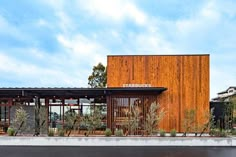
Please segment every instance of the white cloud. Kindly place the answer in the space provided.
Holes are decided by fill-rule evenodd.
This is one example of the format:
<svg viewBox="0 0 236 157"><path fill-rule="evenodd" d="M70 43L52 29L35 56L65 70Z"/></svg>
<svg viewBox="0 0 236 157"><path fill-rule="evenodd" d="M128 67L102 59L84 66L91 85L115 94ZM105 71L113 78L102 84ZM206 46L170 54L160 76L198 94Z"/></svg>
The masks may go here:
<svg viewBox="0 0 236 157"><path fill-rule="evenodd" d="M103 19L110 20L114 22L121 22L127 19L131 20L137 24L142 25L146 23L147 21L147 15L137 7L132 1L118 0L89 0L85 1L81 0L78 4L79 7L85 10L91 15L99 19Z"/></svg>
<svg viewBox="0 0 236 157"><path fill-rule="evenodd" d="M53 67L44 68L34 64L25 63L0 53L0 71L2 74L1 79L6 78L10 79L14 78L14 81L22 82L23 85L28 86L47 87L47 86L51 87L56 86L75 87L84 86L86 85L86 81L82 78L81 78L79 73L73 73L73 75L69 75L64 71L63 71L59 68L51 68ZM4 86L3 83L2 86Z"/></svg>
<svg viewBox="0 0 236 157"><path fill-rule="evenodd" d="M80 34L78 34L69 38L62 35L58 35L57 40L64 46L66 51L68 54L69 55L73 56L73 58L79 60L77 61L82 61L86 60L90 65L94 65L98 63L99 62L103 62L101 63L106 64L106 55L108 54L108 50L102 46L96 41L94 41L91 39L89 39L84 36Z"/></svg>

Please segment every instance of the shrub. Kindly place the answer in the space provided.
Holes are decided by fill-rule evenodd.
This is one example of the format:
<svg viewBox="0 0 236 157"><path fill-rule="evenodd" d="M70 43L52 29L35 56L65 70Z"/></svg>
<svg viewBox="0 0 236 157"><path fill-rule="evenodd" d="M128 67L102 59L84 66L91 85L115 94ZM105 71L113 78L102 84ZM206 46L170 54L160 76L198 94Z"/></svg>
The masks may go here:
<svg viewBox="0 0 236 157"><path fill-rule="evenodd" d="M227 132L224 130L222 130L219 135L221 137L227 137Z"/></svg>
<svg viewBox="0 0 236 157"><path fill-rule="evenodd" d="M52 128L50 128L48 132L48 136L54 136L54 129Z"/></svg>
<svg viewBox="0 0 236 157"><path fill-rule="evenodd" d="M115 136L122 137L123 135L123 130L121 129L115 131Z"/></svg>
<svg viewBox="0 0 236 157"><path fill-rule="evenodd" d="M107 128L105 131L105 136L109 137L113 134L112 133L111 129Z"/></svg>
<svg viewBox="0 0 236 157"><path fill-rule="evenodd" d="M12 128L8 128L7 132L8 136L14 136L15 132L16 131Z"/></svg>
<svg viewBox="0 0 236 157"><path fill-rule="evenodd" d="M236 129L233 129L231 133L233 134L231 135L236 135Z"/></svg>
<svg viewBox="0 0 236 157"><path fill-rule="evenodd" d="M209 133L210 136L221 137L227 137L227 132L225 130L215 129L211 129Z"/></svg>
<svg viewBox="0 0 236 157"><path fill-rule="evenodd" d="M65 133L66 132L62 129L60 129L58 133L58 136L63 137L64 137Z"/></svg>
<svg viewBox="0 0 236 157"><path fill-rule="evenodd" d="M166 130L160 130L160 135L161 137L165 137L166 132L164 131Z"/></svg>
<svg viewBox="0 0 236 157"><path fill-rule="evenodd" d="M176 137L176 130L174 129L173 128L170 132L170 136L172 137Z"/></svg>

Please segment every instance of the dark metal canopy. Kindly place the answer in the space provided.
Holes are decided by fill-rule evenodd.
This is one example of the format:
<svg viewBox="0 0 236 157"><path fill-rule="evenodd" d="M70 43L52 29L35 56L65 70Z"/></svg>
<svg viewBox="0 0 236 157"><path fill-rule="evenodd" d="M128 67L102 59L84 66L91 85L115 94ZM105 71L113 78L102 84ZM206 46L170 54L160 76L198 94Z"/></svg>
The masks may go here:
<svg viewBox="0 0 236 157"><path fill-rule="evenodd" d="M104 88L52 88L48 87L50 88L0 88L0 97L4 98L13 97L35 97L35 96L43 98L46 97L104 97L108 95L119 94L159 94L166 90L167 90L167 88L161 87L124 87Z"/></svg>

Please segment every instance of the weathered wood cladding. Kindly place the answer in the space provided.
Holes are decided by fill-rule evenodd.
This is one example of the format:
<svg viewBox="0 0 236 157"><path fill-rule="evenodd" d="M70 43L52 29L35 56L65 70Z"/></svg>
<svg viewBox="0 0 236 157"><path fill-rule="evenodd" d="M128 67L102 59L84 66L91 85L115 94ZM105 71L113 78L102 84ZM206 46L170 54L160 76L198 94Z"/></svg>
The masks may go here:
<svg viewBox="0 0 236 157"><path fill-rule="evenodd" d="M204 124L205 120L205 114L209 109L209 55L150 55L146 56L144 55L138 56L108 56L107 71L107 87L121 87L125 84L151 84L152 87L165 87L169 89L158 96L159 103L164 107L166 111L166 115L160 127L168 131L172 129L176 129L179 131L183 131L183 126L184 112L187 110L194 109L196 112L196 120L198 125Z"/></svg>

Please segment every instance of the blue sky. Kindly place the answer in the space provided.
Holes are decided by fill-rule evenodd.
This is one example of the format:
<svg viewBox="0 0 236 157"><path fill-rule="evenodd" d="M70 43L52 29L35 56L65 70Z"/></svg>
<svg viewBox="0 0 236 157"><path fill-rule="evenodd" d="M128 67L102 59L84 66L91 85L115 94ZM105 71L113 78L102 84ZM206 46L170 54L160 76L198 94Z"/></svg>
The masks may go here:
<svg viewBox="0 0 236 157"><path fill-rule="evenodd" d="M70 0L1 0L0 3L0 87L87 87L87 77L91 72L92 66L100 62L106 64L106 56L118 54L194 54L210 54L210 78L211 97L216 96L216 93L236 84L236 0L148 0L80 0L74 1Z"/></svg>

